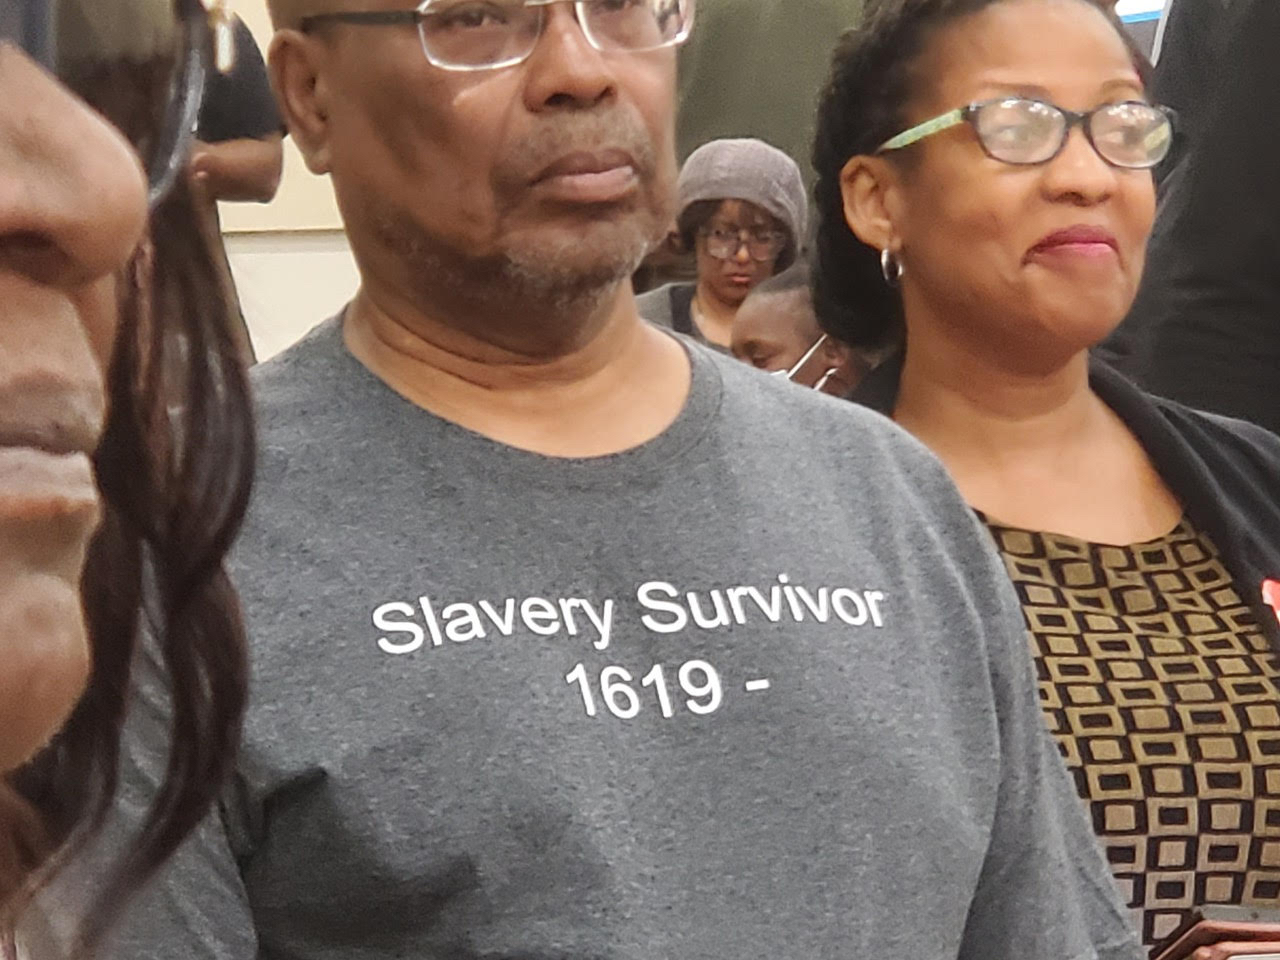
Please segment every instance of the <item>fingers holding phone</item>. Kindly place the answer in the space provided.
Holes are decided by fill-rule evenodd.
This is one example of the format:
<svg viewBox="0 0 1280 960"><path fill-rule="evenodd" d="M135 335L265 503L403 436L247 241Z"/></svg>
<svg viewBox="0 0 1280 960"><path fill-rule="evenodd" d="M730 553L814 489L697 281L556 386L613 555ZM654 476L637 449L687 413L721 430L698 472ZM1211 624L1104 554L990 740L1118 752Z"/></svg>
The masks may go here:
<svg viewBox="0 0 1280 960"><path fill-rule="evenodd" d="M1280 960L1280 910L1241 907L1205 906L1195 911L1184 926L1152 954L1154 960Z"/></svg>

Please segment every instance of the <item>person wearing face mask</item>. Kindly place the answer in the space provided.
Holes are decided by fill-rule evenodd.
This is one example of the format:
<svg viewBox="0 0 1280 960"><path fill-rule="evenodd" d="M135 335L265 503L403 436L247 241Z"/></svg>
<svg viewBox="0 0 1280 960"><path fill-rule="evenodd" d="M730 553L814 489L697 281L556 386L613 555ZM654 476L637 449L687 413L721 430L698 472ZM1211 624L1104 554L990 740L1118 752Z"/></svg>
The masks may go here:
<svg viewBox="0 0 1280 960"><path fill-rule="evenodd" d="M1138 69L1115 22L1083 0L872 0L864 26L842 41L822 106L815 155L818 178L817 301L827 330L855 344L892 345L897 354L866 379L854 397L891 416L936 452L990 532L1019 595L1038 672L1040 700L1147 946L1160 944L1204 905L1280 906L1280 821L1280 666L1280 439L1262 429L1150 396L1088 354L1124 318L1138 288L1156 203L1152 170L1168 153L1175 132L1169 112L1148 100ZM1213 956L1274 951L1219 944ZM1241 939L1267 933L1243 925Z"/></svg>
<svg viewBox="0 0 1280 960"><path fill-rule="evenodd" d="M677 238L680 249L695 253L697 277L695 282L667 284L637 298L642 317L652 322L723 350L729 347L734 316L753 287L794 263L806 234L808 200L798 166L785 154L760 140L714 140L695 151L680 170Z"/></svg>
<svg viewBox="0 0 1280 960"><path fill-rule="evenodd" d="M806 262L802 260L761 284L750 293L735 317L732 334L731 353L738 359L760 369L834 396L847 396L873 366L874 360L822 332L813 308L810 271Z"/></svg>
<svg viewBox="0 0 1280 960"><path fill-rule="evenodd" d="M245 693L243 641L237 603L221 564L247 500L253 450L247 386L228 327L228 300L213 258L213 238L192 230L195 199L181 174L211 42L211 16L197 0L7 0L0 8L0 956L12 956L19 915L71 849L86 842L114 794L122 723L143 620L152 627L145 656L166 685L174 722L161 797L147 809L146 830L105 875L80 934L83 948L197 822L220 787L231 759Z"/></svg>

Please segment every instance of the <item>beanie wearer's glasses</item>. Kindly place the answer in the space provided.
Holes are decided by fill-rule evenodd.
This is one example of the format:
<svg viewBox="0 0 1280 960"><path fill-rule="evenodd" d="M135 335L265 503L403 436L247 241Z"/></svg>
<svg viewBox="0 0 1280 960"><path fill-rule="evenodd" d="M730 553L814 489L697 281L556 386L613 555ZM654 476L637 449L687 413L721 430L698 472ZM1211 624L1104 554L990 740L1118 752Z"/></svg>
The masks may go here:
<svg viewBox="0 0 1280 960"><path fill-rule="evenodd" d="M1173 146L1175 114L1166 108L1141 101L1112 102L1080 114L1040 100L1017 97L978 102L949 112L919 124L885 142L877 152L896 151L966 122L972 127L983 150L993 159L1011 165L1038 165L1050 162L1063 151L1073 127L1080 126L1092 147L1107 164L1122 169L1150 169L1164 160Z"/></svg>
<svg viewBox="0 0 1280 960"><path fill-rule="evenodd" d="M149 178L149 201L153 206L163 198L184 165L195 130L208 64L216 46L226 52L232 18L220 0L207 7L199 0L0 0L0 42L14 43L118 128L136 149ZM220 66L229 67L229 55Z"/></svg>
<svg viewBox="0 0 1280 960"><path fill-rule="evenodd" d="M642 53L675 46L686 40L693 26L695 0L426 0L415 9L396 11L339 11L302 17L298 27L305 33L329 23L377 26L416 25L427 60L437 68L453 71L480 71L517 65L530 58L547 23L547 8L554 3L572 3L579 27L592 47L601 52Z"/></svg>
<svg viewBox="0 0 1280 960"><path fill-rule="evenodd" d="M766 262L778 256L786 242L786 237L777 231L762 227L758 228L727 229L719 227L709 227L702 232L707 253L713 258L721 260L730 260L737 256L742 248L746 247L751 258L757 262Z"/></svg>

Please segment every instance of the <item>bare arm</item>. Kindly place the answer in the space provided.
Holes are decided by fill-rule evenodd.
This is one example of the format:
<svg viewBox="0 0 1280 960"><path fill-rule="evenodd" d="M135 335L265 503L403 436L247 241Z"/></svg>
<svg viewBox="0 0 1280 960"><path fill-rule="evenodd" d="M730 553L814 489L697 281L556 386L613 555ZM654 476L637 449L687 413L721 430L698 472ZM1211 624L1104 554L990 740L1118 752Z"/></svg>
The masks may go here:
<svg viewBox="0 0 1280 960"><path fill-rule="evenodd" d="M274 133L258 139L243 138L217 143L197 142L192 152L191 167L193 175L212 199L223 201L268 202L274 198L280 182L283 162L282 134Z"/></svg>

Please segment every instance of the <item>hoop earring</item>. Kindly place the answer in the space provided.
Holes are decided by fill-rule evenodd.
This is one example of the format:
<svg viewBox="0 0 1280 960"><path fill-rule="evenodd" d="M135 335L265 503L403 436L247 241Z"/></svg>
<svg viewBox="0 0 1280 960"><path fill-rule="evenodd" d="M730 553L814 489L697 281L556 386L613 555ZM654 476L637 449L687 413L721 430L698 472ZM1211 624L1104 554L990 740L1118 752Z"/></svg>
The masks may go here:
<svg viewBox="0 0 1280 960"><path fill-rule="evenodd" d="M893 252L886 247L881 253L880 260L881 272L886 284L891 288L897 287L903 274L903 268L901 263Z"/></svg>

